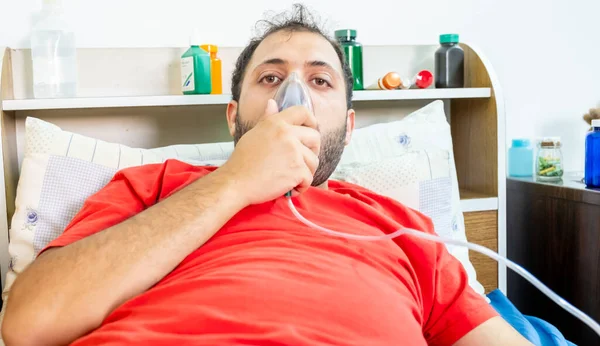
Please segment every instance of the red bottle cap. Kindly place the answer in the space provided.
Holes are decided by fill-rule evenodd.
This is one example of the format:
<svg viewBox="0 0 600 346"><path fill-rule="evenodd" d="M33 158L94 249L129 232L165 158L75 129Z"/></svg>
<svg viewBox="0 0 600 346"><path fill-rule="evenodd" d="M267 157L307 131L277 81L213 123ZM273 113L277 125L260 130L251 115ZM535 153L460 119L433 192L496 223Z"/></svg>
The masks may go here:
<svg viewBox="0 0 600 346"><path fill-rule="evenodd" d="M422 70L417 74L416 78L415 83L418 88L423 89L427 88L432 84L433 80L433 75L430 71L426 70Z"/></svg>

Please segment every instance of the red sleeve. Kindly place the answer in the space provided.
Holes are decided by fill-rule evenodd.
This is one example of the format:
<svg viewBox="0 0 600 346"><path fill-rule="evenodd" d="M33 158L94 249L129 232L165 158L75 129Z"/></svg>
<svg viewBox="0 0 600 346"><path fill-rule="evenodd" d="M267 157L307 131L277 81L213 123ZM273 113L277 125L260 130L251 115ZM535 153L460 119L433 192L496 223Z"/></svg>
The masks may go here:
<svg viewBox="0 0 600 346"><path fill-rule="evenodd" d="M472 330L491 318L499 315L488 302L468 285L468 276L461 263L449 253L443 244L436 244L436 251L437 255L434 276L434 293L431 301L428 318L424 328L424 333L429 345L451 345L455 343Z"/></svg>
<svg viewBox="0 0 600 346"><path fill-rule="evenodd" d="M452 345L478 326L498 314L488 302L468 285L468 276L461 263L448 252L444 244L412 238L413 252L428 257L414 265L417 269L423 297L423 314L424 320L423 333L429 345ZM408 227L436 235L431 219L418 212L405 207L401 215L409 224L403 223Z"/></svg>
<svg viewBox="0 0 600 346"><path fill-rule="evenodd" d="M119 171L107 185L98 192L87 199L82 208L59 237L51 242L42 250L40 254L53 247L62 247L106 229L126 220L163 199L212 170L193 166L174 160L169 160L162 164L152 164L130 168Z"/></svg>

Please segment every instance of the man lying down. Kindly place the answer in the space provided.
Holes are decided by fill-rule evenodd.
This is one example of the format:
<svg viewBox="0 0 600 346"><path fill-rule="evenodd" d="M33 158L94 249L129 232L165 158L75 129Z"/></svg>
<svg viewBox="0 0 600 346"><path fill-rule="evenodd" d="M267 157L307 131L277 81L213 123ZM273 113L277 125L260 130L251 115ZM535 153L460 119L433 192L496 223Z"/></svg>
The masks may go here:
<svg viewBox="0 0 600 346"><path fill-rule="evenodd" d="M293 189L295 207L309 220L332 229L369 235L389 233L403 226L433 233L430 219L392 200L350 184L328 180L354 130L355 112L351 108L352 78L339 46L321 31L304 8L297 6L293 12L271 22L264 35L251 41L238 58L232 78L232 99L227 108L227 121L236 145L231 158L220 168L194 166L175 161L123 170L104 188L89 199L61 236L52 242L13 285L1 334L8 345L333 345L525 345L529 343L499 317L491 307L467 285L467 276L460 263L438 244L404 236L395 241L365 242L332 237L304 226L291 213L283 196ZM294 71L309 88L315 114L300 105L279 112L273 98L281 82Z"/></svg>

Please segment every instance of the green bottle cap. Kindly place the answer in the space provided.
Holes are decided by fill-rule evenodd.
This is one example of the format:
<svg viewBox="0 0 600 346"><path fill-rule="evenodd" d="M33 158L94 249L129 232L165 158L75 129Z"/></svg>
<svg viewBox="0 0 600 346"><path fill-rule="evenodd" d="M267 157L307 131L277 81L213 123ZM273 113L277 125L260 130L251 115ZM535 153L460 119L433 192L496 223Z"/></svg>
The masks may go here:
<svg viewBox="0 0 600 346"><path fill-rule="evenodd" d="M356 38L357 34L357 31L354 29L341 29L335 31L335 37L338 39L343 39L348 40Z"/></svg>
<svg viewBox="0 0 600 346"><path fill-rule="evenodd" d="M447 43L459 43L459 35L457 34L443 34L439 37L441 45L442 44Z"/></svg>

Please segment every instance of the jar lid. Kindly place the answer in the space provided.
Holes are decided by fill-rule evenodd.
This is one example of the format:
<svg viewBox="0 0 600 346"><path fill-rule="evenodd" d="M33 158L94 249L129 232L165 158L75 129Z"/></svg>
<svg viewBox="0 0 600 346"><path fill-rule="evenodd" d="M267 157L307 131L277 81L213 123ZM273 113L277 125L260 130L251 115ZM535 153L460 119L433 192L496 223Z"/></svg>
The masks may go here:
<svg viewBox="0 0 600 346"><path fill-rule="evenodd" d="M457 34L442 34L441 36L440 34L439 40L441 44L448 43L459 43L459 35Z"/></svg>
<svg viewBox="0 0 600 346"><path fill-rule="evenodd" d="M348 40L356 38L357 34L357 31L354 29L340 29L335 31L335 37L339 39L344 39Z"/></svg>
<svg viewBox="0 0 600 346"><path fill-rule="evenodd" d="M593 119L591 122L591 126L594 127L600 127L600 119Z"/></svg>
<svg viewBox="0 0 600 346"><path fill-rule="evenodd" d="M512 147L528 147L531 145L531 141L528 139L513 139L512 142Z"/></svg>
<svg viewBox="0 0 600 346"><path fill-rule="evenodd" d="M543 148L560 148L561 146L560 137L547 137L543 139L539 142L539 146Z"/></svg>

